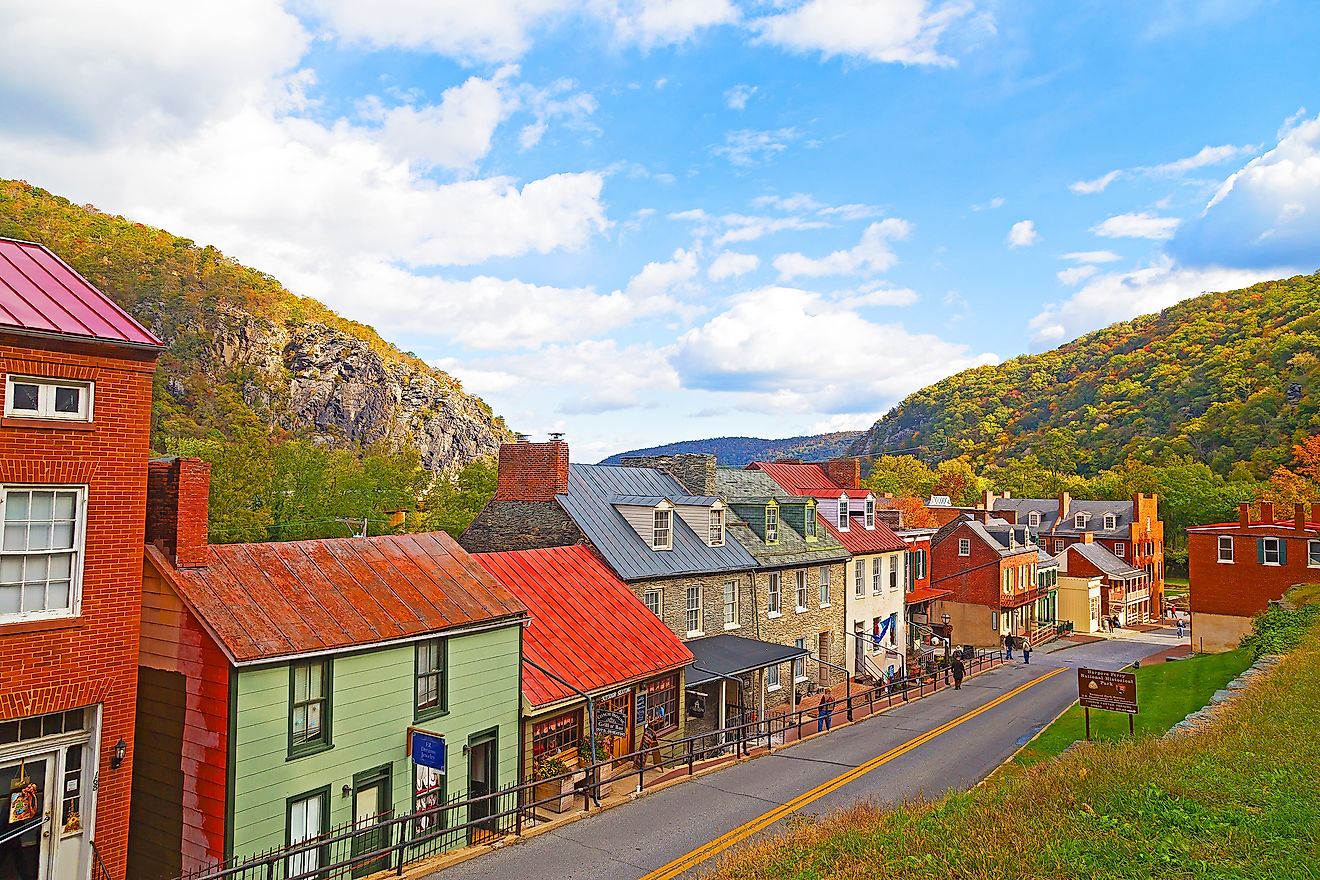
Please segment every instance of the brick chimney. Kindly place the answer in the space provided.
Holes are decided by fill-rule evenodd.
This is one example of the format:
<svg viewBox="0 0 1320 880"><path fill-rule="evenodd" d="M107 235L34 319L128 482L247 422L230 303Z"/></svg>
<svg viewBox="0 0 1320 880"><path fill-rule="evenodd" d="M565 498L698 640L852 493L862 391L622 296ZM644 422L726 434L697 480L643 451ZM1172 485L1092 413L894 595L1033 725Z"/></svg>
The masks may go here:
<svg viewBox="0 0 1320 880"><path fill-rule="evenodd" d="M861 463L858 457L832 459L823 463L821 467L834 483L844 489L859 489L861 480Z"/></svg>
<svg viewBox="0 0 1320 880"><path fill-rule="evenodd" d="M1080 543L1086 544L1090 544L1094 543L1094 533L1088 531L1082 533L1080 537Z"/></svg>
<svg viewBox="0 0 1320 880"><path fill-rule="evenodd" d="M1239 524L1241 529L1246 530L1250 524L1250 502L1240 502L1239 507Z"/></svg>
<svg viewBox="0 0 1320 880"><path fill-rule="evenodd" d="M169 557L177 568L203 567L207 565L210 464L198 458L163 458L150 460L148 471L146 541L156 546Z"/></svg>
<svg viewBox="0 0 1320 880"><path fill-rule="evenodd" d="M1061 492L1059 495L1059 513L1056 523L1061 524L1070 513L1071 497L1068 492Z"/></svg>
<svg viewBox="0 0 1320 880"><path fill-rule="evenodd" d="M517 442L501 444L499 452L497 486L494 501L548 502L554 500L555 495L565 493L568 487L569 463L569 445L560 439L542 443Z"/></svg>
<svg viewBox="0 0 1320 880"><path fill-rule="evenodd" d="M716 473L717 461L715 455L704 453L686 453L669 455L626 457L621 460L621 464L626 467L651 468L662 471L680 483L689 494L696 496L716 496Z"/></svg>
<svg viewBox="0 0 1320 880"><path fill-rule="evenodd" d="M1301 502L1294 503L1294 531L1298 534L1306 534L1307 530L1306 513L1306 504Z"/></svg>
<svg viewBox="0 0 1320 880"><path fill-rule="evenodd" d="M1275 523L1275 516L1274 505L1272 501L1260 501L1260 521L1263 523Z"/></svg>

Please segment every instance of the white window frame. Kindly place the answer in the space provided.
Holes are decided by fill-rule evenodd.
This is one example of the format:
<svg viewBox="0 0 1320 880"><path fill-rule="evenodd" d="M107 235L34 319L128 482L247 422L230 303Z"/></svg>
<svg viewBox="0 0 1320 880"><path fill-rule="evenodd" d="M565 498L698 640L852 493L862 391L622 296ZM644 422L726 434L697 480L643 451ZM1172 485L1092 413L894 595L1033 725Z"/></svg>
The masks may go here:
<svg viewBox="0 0 1320 880"><path fill-rule="evenodd" d="M809 541L813 541L817 540L817 531L818 525L816 521L816 509L814 504L807 504L805 508L804 525L804 538Z"/></svg>
<svg viewBox="0 0 1320 880"><path fill-rule="evenodd" d="M49 557L61 553L72 553L68 606L52 610L5 613L0 613L0 624L37 620L62 619L75 619L81 614L81 592L85 555L85 543L87 512L87 485L25 484L9 484L0 484L0 526L4 524L10 493L42 491L75 493L74 531L71 548L64 550L21 550L5 551L0 548L0 564L6 559L15 557L22 558L45 554ZM0 547L3 548L2 534L0 534Z"/></svg>
<svg viewBox="0 0 1320 880"><path fill-rule="evenodd" d="M896 592L899 587L899 561L898 557L890 556L888 566L889 574L889 588L891 592Z"/></svg>
<svg viewBox="0 0 1320 880"><path fill-rule="evenodd" d="M1028 514L1028 523L1029 527L1039 527L1041 523L1041 514L1037 511L1030 511Z"/></svg>
<svg viewBox="0 0 1320 880"><path fill-rule="evenodd" d="M328 793L325 788L292 801L289 805L287 822L292 823L295 809L301 804L303 809L303 836L296 835L291 824L285 831L290 847L326 834L329 829L327 820L330 809ZM323 848L319 847L287 857L286 865L287 875L307 874L322 867ZM313 833L307 833L306 806L311 801L319 802L318 819L319 828Z"/></svg>
<svg viewBox="0 0 1320 880"><path fill-rule="evenodd" d="M667 507L658 507L653 510L653 526L651 544L652 550L671 550L673 537L673 508Z"/></svg>
<svg viewBox="0 0 1320 880"><path fill-rule="evenodd" d="M723 587L724 611L724 629L730 629L739 628L739 583L736 579L726 581Z"/></svg>
<svg viewBox="0 0 1320 880"><path fill-rule="evenodd" d="M826 565L819 566L819 595L821 608L829 608L831 605L830 592L830 567Z"/></svg>
<svg viewBox="0 0 1320 880"><path fill-rule="evenodd" d="M659 618L663 618L663 591L659 588L654 589L649 589L644 592L644 602L648 608ZM651 602L654 596L654 604Z"/></svg>
<svg viewBox="0 0 1320 880"><path fill-rule="evenodd" d="M795 684L807 681L806 668L806 656L796 657L792 662L792 671ZM806 638L796 638L794 642L795 648L806 649Z"/></svg>
<svg viewBox="0 0 1320 880"><path fill-rule="evenodd" d="M685 621L688 637L697 636L703 634L702 595L702 588L700 584L688 585L686 592Z"/></svg>
<svg viewBox="0 0 1320 880"><path fill-rule="evenodd" d="M765 513L765 543L768 545L778 543L779 519L779 513L778 506L774 503L767 505Z"/></svg>
<svg viewBox="0 0 1320 880"><path fill-rule="evenodd" d="M1104 529L1107 531L1117 528L1117 515L1112 513L1107 513L1104 517Z"/></svg>
<svg viewBox="0 0 1320 880"><path fill-rule="evenodd" d="M854 589L855 597L860 598L865 597L865 560L858 558L854 563Z"/></svg>
<svg viewBox="0 0 1320 880"><path fill-rule="evenodd" d="M971 550L971 542L969 538L960 538L958 542L958 555L961 557L969 557Z"/></svg>
<svg viewBox="0 0 1320 880"><path fill-rule="evenodd" d="M725 546L725 539L726 515L723 507L711 507L708 513L708 545L714 547Z"/></svg>
<svg viewBox="0 0 1320 880"><path fill-rule="evenodd" d="M846 494L839 499L836 520L837 526L840 531L849 531L849 500Z"/></svg>
<svg viewBox="0 0 1320 880"><path fill-rule="evenodd" d="M1083 512L1075 513L1074 520L1074 526L1079 529L1084 528L1087 526L1089 519L1089 514Z"/></svg>
<svg viewBox="0 0 1320 880"><path fill-rule="evenodd" d="M882 561L880 556L872 557L871 575L872 585L872 595L876 596L881 595L883 591L882 570Z"/></svg>
<svg viewBox="0 0 1320 880"><path fill-rule="evenodd" d="M1282 565L1282 552L1281 547L1283 539L1276 537L1265 537L1261 539L1261 556L1263 565L1273 567L1278 567ZM1273 546L1274 561L1270 561L1270 553L1271 541Z"/></svg>
<svg viewBox="0 0 1320 880"><path fill-rule="evenodd" d="M796 612L801 613L808 610L808 601L809 591L807 585L807 571L804 569L799 569L794 571L795 577L796 601Z"/></svg>
<svg viewBox="0 0 1320 880"><path fill-rule="evenodd" d="M780 680L779 668L776 664L766 668L766 690L772 692L780 690L782 686Z"/></svg>
<svg viewBox="0 0 1320 880"><path fill-rule="evenodd" d="M875 502L873 498L867 498L865 502L864 517L864 527L869 530L874 529L875 523Z"/></svg>
<svg viewBox="0 0 1320 880"><path fill-rule="evenodd" d="M1115 542L1113 549L1114 555L1118 558L1125 558L1125 552L1126 554L1125 545L1121 542Z"/></svg>
<svg viewBox="0 0 1320 880"><path fill-rule="evenodd" d="M1308 553L1308 568L1320 568L1320 539L1308 539L1307 545Z"/></svg>
<svg viewBox="0 0 1320 880"><path fill-rule="evenodd" d="M72 380L16 375L6 375L4 413L5 417L74 422L91 422L93 418L94 394L94 381ZM38 410L14 409L14 388L16 384L34 385L38 387ZM55 398L57 388L74 388L80 391L80 408L74 414L55 411Z"/></svg>
<svg viewBox="0 0 1320 880"><path fill-rule="evenodd" d="M1066 543L1061 539L1055 539L1054 544L1054 549L1056 554L1062 552L1066 549Z"/></svg>
<svg viewBox="0 0 1320 880"><path fill-rule="evenodd" d="M768 617L779 617L782 613L782 581L780 572L771 572L768 576L767 605Z"/></svg>

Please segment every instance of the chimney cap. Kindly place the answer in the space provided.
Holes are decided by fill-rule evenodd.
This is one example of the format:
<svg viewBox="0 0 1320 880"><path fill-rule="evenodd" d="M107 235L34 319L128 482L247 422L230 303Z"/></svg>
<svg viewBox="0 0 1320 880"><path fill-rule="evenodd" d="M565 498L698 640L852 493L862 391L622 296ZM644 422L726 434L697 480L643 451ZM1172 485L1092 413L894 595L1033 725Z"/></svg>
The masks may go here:
<svg viewBox="0 0 1320 880"><path fill-rule="evenodd" d="M550 441L554 442L558 442L562 441L565 435L564 432L549 432L548 435Z"/></svg>
<svg viewBox="0 0 1320 880"><path fill-rule="evenodd" d="M514 432L514 438L515 442L520 443L528 443L530 438L528 434L521 432Z"/></svg>

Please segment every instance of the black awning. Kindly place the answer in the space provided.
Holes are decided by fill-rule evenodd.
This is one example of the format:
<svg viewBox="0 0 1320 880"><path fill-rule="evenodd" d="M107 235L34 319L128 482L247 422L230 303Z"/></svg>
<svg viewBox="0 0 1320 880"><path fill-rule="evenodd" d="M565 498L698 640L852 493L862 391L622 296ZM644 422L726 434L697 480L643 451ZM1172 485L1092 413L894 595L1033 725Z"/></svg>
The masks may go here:
<svg viewBox="0 0 1320 880"><path fill-rule="evenodd" d="M686 686L690 687L720 680L720 675L736 677L750 671L767 667L811 654L809 649L766 642L727 634L722 634L684 643L694 656L694 661L686 667Z"/></svg>

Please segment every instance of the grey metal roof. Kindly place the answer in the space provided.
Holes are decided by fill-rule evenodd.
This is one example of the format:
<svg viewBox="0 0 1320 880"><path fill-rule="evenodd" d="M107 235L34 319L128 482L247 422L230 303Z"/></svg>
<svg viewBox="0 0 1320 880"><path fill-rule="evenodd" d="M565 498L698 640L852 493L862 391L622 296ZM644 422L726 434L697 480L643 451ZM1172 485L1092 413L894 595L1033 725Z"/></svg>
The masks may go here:
<svg viewBox="0 0 1320 880"><path fill-rule="evenodd" d="M572 464L569 470L568 493L557 495L556 499L619 577L625 581L698 574L753 570L757 562L737 541L726 541L722 547L711 547L679 517L672 518L672 550L656 551L634 531L614 505L619 497L671 498L692 498L676 480L657 469L600 465Z"/></svg>
<svg viewBox="0 0 1320 880"><path fill-rule="evenodd" d="M656 506L661 500L666 500L675 505L710 507L721 500L713 496L698 496L678 495L656 496L618 495L610 498L610 503L615 504L650 506Z"/></svg>
<svg viewBox="0 0 1320 880"><path fill-rule="evenodd" d="M1019 524L1028 525L1029 513L1033 511L1042 514L1039 529L1041 533L1061 534L1079 534L1083 532L1090 532L1108 537L1122 537L1129 534L1133 513L1131 500L1119 501L1070 500L1069 513L1062 523L1058 523L1059 499L1043 499L1012 498L995 500L992 505L994 510L1011 510L1016 512ZM1092 515L1087 526L1080 529L1076 527L1074 516L1080 512ZM1116 526L1112 529L1104 529L1104 516L1111 513L1116 515Z"/></svg>
<svg viewBox="0 0 1320 880"><path fill-rule="evenodd" d="M808 649L765 642L729 634L722 634L685 642L685 646L692 652L695 661L686 668L685 681L687 687L721 680L714 672L733 677L755 670L811 654Z"/></svg>
<svg viewBox="0 0 1320 880"><path fill-rule="evenodd" d="M1084 543L1078 543L1069 546L1064 553L1076 552L1108 575L1125 579L1135 576L1140 576L1145 574L1144 570L1133 566L1116 557L1108 550L1101 545Z"/></svg>
<svg viewBox="0 0 1320 880"><path fill-rule="evenodd" d="M1043 549L1038 549L1038 568L1045 567L1055 567L1059 564L1057 558L1049 554Z"/></svg>

